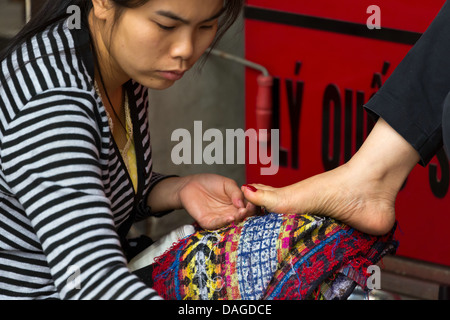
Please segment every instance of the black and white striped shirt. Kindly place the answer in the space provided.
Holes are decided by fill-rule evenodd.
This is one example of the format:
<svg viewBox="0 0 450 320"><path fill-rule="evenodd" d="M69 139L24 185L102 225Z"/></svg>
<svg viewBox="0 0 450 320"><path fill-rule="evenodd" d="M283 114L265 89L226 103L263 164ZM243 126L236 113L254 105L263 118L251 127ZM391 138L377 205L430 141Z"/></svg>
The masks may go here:
<svg viewBox="0 0 450 320"><path fill-rule="evenodd" d="M138 189L135 193L125 166L110 132L105 109L93 86L94 70L88 30L69 30L66 21L61 21L29 40L1 63L0 92L0 298L67 299L152 299L159 298L153 289L146 287L127 267L119 236L121 232L125 234L132 222L151 214L145 203L149 190L165 176L153 172L147 114L147 89L132 80L126 84L134 127L134 138L137 157L138 177Z"/></svg>

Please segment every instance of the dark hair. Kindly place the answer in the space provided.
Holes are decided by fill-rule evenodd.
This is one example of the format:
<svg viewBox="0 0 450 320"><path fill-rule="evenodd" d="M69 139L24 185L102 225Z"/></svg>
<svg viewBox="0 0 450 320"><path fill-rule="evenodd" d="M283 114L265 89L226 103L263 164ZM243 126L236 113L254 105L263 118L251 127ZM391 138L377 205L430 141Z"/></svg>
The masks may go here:
<svg viewBox="0 0 450 320"><path fill-rule="evenodd" d="M39 11L21 30L8 44L6 48L0 53L0 61L4 60L11 53L20 45L36 34L43 31L52 24L67 17L72 13L67 13L67 9L74 4L80 8L83 23L87 26L88 15L93 6L91 0L47 0L43 7ZM219 29L211 47L214 47L239 16L244 2L244 0L225 0L225 11L219 23ZM116 22L119 18L125 8L137 8L152 0L111 0L116 6Z"/></svg>

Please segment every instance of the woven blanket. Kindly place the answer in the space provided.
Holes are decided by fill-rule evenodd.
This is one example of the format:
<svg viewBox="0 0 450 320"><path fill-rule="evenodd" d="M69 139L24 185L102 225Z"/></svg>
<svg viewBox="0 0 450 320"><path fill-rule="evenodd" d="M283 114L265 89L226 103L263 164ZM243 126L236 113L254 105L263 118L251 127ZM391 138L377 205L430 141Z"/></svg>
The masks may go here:
<svg viewBox="0 0 450 320"><path fill-rule="evenodd" d="M284 215L268 213L263 215L248 218L241 223L213 231L199 229L192 235L180 240L169 250L157 259L153 267L153 288L165 299L185 299L208 300L228 299L234 300L283 299L347 299L357 284L367 291L368 267L377 263L386 253L394 253L398 244L393 238L394 229L387 235L380 237L371 236L360 232L330 218L304 214L300 215Z"/></svg>

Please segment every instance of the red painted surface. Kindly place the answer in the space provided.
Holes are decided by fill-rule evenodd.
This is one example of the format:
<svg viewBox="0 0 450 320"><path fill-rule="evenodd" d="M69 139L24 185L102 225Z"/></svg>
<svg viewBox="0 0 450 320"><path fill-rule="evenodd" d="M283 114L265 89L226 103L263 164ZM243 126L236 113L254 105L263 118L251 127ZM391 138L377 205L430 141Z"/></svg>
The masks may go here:
<svg viewBox="0 0 450 320"><path fill-rule="evenodd" d="M262 183L274 186L284 186L322 172L335 165L344 163L366 136L371 127L366 114L361 115L362 106L388 77L410 49L412 45L345 34L340 32L322 31L315 28L302 27L245 18L246 58L264 66L276 80L274 84L280 96L275 102L279 107L274 116L279 116L280 141L282 165L275 176L260 176L260 165L247 164L247 183ZM414 169L397 199L396 207L400 230L396 233L400 244L398 255L450 266L450 196L448 191L444 191L445 197L439 198L433 190L430 181L430 176L445 189L449 182L441 180L441 166L449 167L446 157L441 165L436 156L426 168L418 166ZM356 23L364 25L370 15L365 11L372 2L363 0L328 1L292 0L248 0L248 6L282 11L303 15ZM381 10L381 27L421 33L425 31L445 1L378 0L377 4ZM257 78L260 73L249 69L246 73L246 128L257 128L256 117ZM340 126L340 139L332 132ZM389 68L382 73L385 62ZM433 174L433 168L437 168L437 174Z"/></svg>

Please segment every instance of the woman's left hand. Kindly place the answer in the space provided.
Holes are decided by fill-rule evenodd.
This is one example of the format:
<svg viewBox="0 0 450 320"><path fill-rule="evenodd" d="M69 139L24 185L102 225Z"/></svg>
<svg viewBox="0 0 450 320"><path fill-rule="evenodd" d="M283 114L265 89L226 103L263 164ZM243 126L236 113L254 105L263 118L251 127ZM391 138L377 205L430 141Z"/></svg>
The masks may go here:
<svg viewBox="0 0 450 320"><path fill-rule="evenodd" d="M249 202L246 201L242 192L234 180L219 175L211 174L198 174L190 176L179 192L179 199L183 207L199 224L202 228L211 230L219 228L231 223L241 221L247 217L257 213L257 207Z"/></svg>

